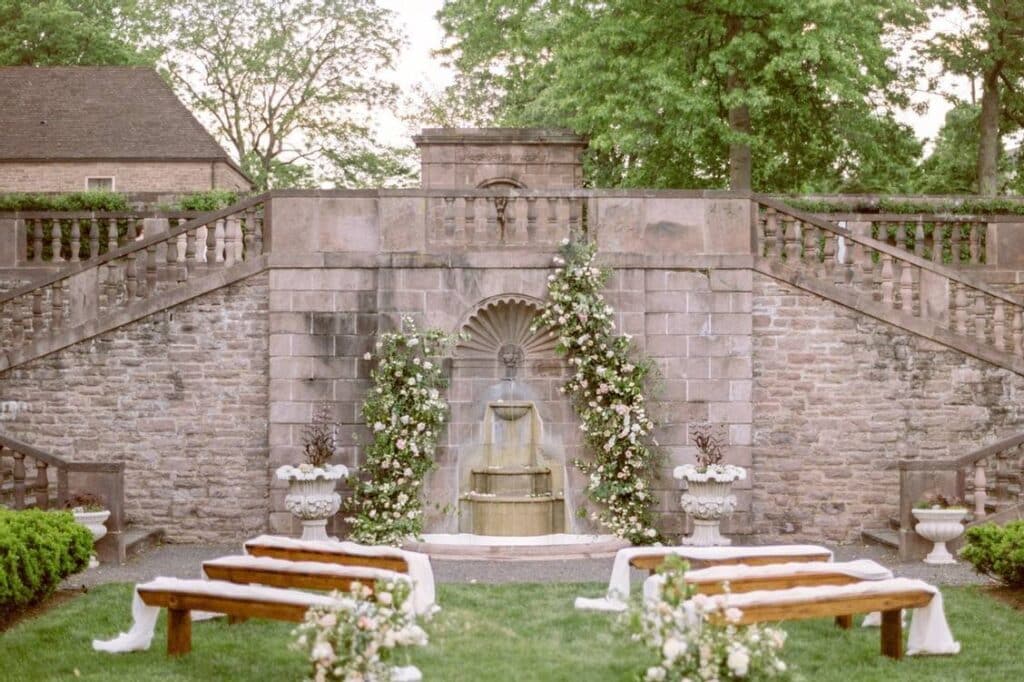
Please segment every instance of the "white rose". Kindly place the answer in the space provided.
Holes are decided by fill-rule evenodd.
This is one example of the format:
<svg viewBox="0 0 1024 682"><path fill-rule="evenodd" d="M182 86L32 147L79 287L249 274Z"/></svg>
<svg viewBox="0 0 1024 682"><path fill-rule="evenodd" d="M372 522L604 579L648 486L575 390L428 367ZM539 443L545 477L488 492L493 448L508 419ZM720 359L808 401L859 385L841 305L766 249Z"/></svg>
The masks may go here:
<svg viewBox="0 0 1024 682"><path fill-rule="evenodd" d="M744 648L737 648L730 652L727 661L727 665L734 674L739 677L747 676L750 660L750 656Z"/></svg>
<svg viewBox="0 0 1024 682"><path fill-rule="evenodd" d="M675 637L670 637L665 642L662 648L662 652L664 657L667 661L672 662L685 652L688 644L685 641Z"/></svg>

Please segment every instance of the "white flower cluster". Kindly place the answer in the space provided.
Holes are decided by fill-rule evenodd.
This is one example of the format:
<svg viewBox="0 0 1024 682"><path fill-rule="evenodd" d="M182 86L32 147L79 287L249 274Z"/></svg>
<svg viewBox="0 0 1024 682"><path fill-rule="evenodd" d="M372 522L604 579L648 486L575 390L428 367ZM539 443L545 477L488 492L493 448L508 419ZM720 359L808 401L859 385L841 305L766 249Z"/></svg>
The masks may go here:
<svg viewBox="0 0 1024 682"><path fill-rule="evenodd" d="M399 544L408 537L421 535L422 529L422 505L420 494L424 476L434 465L434 453L448 407L441 393L445 384L440 358L451 339L439 330L418 331L412 319L404 318L403 331L381 334L375 346L375 353L364 356L366 360L377 359L371 374L373 385L363 405L362 414L374 438L367 448L360 478L355 481L347 507L354 540L369 544Z"/></svg>
<svg viewBox="0 0 1024 682"><path fill-rule="evenodd" d="M700 482L714 481L719 482L731 482L739 480L745 480L747 473L745 468L732 465L713 464L703 468L692 464L687 464L674 468L673 477L680 480L684 479L689 481Z"/></svg>
<svg viewBox="0 0 1024 682"><path fill-rule="evenodd" d="M314 480L322 478L329 480L336 480L348 476L348 469L343 465L326 465L322 467L316 467L308 463L303 463L297 466L285 465L278 468L275 473L278 480Z"/></svg>
<svg viewBox="0 0 1024 682"><path fill-rule="evenodd" d="M688 567L685 562L676 559L665 574L666 581L659 598L645 602L641 612L634 617L635 637L657 653L659 664L648 668L642 678L647 682L720 681L777 678L786 677L787 666L780 656L787 634L781 629L754 624L741 626L742 612L735 608L723 608L721 596L713 597L695 593L695 587L686 583L683 576Z"/></svg>
<svg viewBox="0 0 1024 682"><path fill-rule="evenodd" d="M427 635L415 621L415 616L402 606L410 597L410 585L400 582L389 583L377 582L375 589L355 582L349 594L331 593L336 602L329 606L314 606L306 613L305 620L294 630L291 648L306 652L315 682L334 680L348 682L375 682L391 679L396 650L406 647L427 645Z"/></svg>
<svg viewBox="0 0 1024 682"><path fill-rule="evenodd" d="M609 273L595 265L596 248L593 244L571 243L565 240L561 255L555 259L556 270L548 279L548 301L534 328L551 327L558 336L557 350L567 356L572 373L561 391L570 395L578 413L587 444L595 456L594 461L577 461L576 465L591 477L587 495L604 508L597 518L612 532L637 544L651 543L659 537L652 524L651 506L654 502L650 484L653 476L654 454L648 445L654 425L646 409L643 388L651 363L631 360L631 336L616 334L612 307L607 305L601 292Z"/></svg>

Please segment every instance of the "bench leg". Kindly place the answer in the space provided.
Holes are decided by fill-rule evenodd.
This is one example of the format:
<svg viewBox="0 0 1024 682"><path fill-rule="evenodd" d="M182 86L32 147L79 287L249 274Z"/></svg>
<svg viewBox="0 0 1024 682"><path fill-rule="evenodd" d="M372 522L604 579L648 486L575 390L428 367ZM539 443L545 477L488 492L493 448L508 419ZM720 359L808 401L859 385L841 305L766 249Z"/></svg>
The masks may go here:
<svg viewBox="0 0 1024 682"><path fill-rule="evenodd" d="M902 621L900 609L882 611L881 628L881 651L882 655L898 660L902 658Z"/></svg>
<svg viewBox="0 0 1024 682"><path fill-rule="evenodd" d="M852 614L847 614L843 615L839 615L835 617L835 623L836 627L846 630L851 629L853 622L853 618Z"/></svg>
<svg viewBox="0 0 1024 682"><path fill-rule="evenodd" d="M188 654L191 649L191 613L187 610L168 608L168 643L167 652L169 656L178 656Z"/></svg>

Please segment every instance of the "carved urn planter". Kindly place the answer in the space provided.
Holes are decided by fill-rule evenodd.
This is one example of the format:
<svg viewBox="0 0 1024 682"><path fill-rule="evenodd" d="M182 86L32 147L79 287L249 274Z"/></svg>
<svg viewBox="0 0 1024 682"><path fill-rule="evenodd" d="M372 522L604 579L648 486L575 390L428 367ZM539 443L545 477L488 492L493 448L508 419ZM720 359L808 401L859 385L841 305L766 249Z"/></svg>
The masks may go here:
<svg viewBox="0 0 1024 682"><path fill-rule="evenodd" d="M104 537L108 533L105 523L111 513L109 510L101 510L87 511L81 508L73 508L71 511L75 521L83 525L92 533L94 544ZM90 559L89 567L92 568L98 566L98 561L94 554Z"/></svg>
<svg viewBox="0 0 1024 682"><path fill-rule="evenodd" d="M682 538L682 544L700 546L725 546L731 544L731 540L721 535L719 527L722 518L736 510L737 500L732 491L732 482L746 478L745 468L728 465L713 465L702 468L691 465L684 465L674 469L674 478L686 481L687 490L681 497L682 510L690 516L694 523L694 531L692 536Z"/></svg>
<svg viewBox="0 0 1024 682"><path fill-rule="evenodd" d="M275 471L278 479L288 481L289 491L285 498L285 508L301 521L303 527L302 540L329 540L326 530L326 522L340 509L341 497L336 491L337 480L348 476L348 469L342 465L328 465L321 467L314 467L308 464L297 466L282 466Z"/></svg>
<svg viewBox="0 0 1024 682"><path fill-rule="evenodd" d="M914 530L921 536L934 543L934 549L923 559L926 564L953 564L957 562L946 547L946 543L955 539L963 533L964 527L962 522L968 512L965 508L924 508L911 510L918 522Z"/></svg>

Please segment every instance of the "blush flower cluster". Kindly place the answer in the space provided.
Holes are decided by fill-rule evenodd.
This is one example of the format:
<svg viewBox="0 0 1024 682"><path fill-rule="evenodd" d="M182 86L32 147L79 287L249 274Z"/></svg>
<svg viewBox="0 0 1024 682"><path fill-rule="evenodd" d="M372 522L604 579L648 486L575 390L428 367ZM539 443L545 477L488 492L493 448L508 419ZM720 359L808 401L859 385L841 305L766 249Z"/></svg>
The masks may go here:
<svg viewBox="0 0 1024 682"><path fill-rule="evenodd" d="M609 275L607 271L595 265L596 245L564 240L560 256L555 258L555 272L548 277L548 301L533 325L536 329L550 327L557 336L557 350L568 358L571 373L561 391L570 396L579 417L586 444L594 456L592 460L576 460L575 465L589 477L587 496L602 509L594 517L614 534L637 544L650 544L658 540L651 509L654 499L651 487L655 469L655 454L650 445L654 424L648 413L644 396L645 380L652 367L650 361L635 359L630 336L616 333L613 310L601 293Z"/></svg>
<svg viewBox="0 0 1024 682"><path fill-rule="evenodd" d="M292 649L305 652L311 668L311 679L317 682L335 681L354 682L379 682L392 679L396 656L403 648L427 645L427 634L417 623L411 609L405 608L411 589L406 582L378 582L374 590L357 582L353 584L349 594L333 592L334 603L328 606L314 606L306 613L304 621L293 631Z"/></svg>
<svg viewBox="0 0 1024 682"><path fill-rule="evenodd" d="M440 330L419 331L411 318L403 318L401 331L381 334L375 346L375 353L364 356L364 360L375 360L371 375L373 386L363 404L362 415L372 434L372 441L366 449L365 460L346 507L352 538L360 543L398 545L410 537L417 537L422 533L423 515L421 495L424 476L433 467L435 450L448 408L442 393L446 384L440 359L452 339Z"/></svg>

